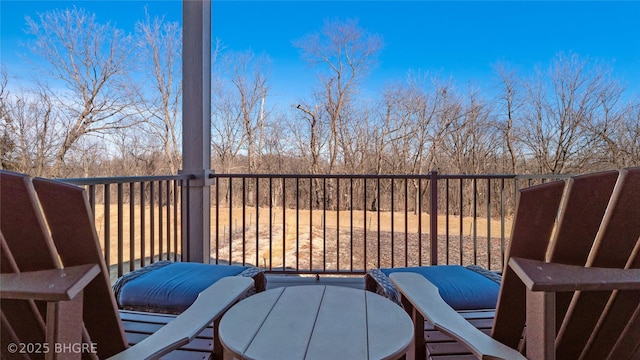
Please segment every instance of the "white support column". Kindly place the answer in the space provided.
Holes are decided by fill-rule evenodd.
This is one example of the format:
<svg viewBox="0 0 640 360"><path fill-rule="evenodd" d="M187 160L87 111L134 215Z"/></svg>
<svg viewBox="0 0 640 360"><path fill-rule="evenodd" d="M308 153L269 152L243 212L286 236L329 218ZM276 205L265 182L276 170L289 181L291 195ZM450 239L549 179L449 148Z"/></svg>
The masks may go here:
<svg viewBox="0 0 640 360"><path fill-rule="evenodd" d="M183 163L181 173L195 176L195 180L191 180L189 189L184 188L182 201L183 217L183 261L210 263L210 184L209 175L211 171L210 147L211 127L210 122L211 114L211 0L183 0L183 50L182 61L183 84L182 121Z"/></svg>

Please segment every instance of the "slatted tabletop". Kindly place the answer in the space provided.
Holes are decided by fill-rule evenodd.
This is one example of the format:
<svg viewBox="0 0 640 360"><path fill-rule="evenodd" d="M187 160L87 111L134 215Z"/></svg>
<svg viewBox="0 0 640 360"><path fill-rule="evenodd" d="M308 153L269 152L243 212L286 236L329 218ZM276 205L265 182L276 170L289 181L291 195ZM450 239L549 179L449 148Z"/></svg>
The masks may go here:
<svg viewBox="0 0 640 360"><path fill-rule="evenodd" d="M333 286L311 285L272 289L243 300L230 309L222 318L219 330L220 338L226 353L224 358L257 359L396 359L405 354L413 338L413 326L410 318L402 308L390 301L371 292L349 288Z"/></svg>

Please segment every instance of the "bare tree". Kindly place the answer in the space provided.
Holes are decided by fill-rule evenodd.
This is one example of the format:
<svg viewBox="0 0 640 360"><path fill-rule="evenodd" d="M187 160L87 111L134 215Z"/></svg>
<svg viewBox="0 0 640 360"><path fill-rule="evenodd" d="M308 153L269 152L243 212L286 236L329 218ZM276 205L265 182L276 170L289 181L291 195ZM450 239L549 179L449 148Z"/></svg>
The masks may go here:
<svg viewBox="0 0 640 360"><path fill-rule="evenodd" d="M66 133L57 151L55 168L59 169L64 162L66 154L81 137L94 133L104 133L116 129L129 126L131 98L128 90L126 73L131 65L131 37L109 24L96 23L95 16L82 9L73 8L65 10L55 10L41 14L35 20L27 16L27 32L35 37L30 47L33 53L42 57L49 65L40 68L56 82L56 89L50 88L50 96L56 102L56 106L64 110L68 119Z"/></svg>
<svg viewBox="0 0 640 360"><path fill-rule="evenodd" d="M3 65L0 69L0 169L11 169L15 160L13 160L15 148L15 143L13 137L14 132L12 128L12 118L10 112L9 96L10 95L7 89L8 79L6 68Z"/></svg>
<svg viewBox="0 0 640 360"><path fill-rule="evenodd" d="M90 136L81 137L73 147L78 151L72 151L67 154L67 162L73 165L66 169L65 176L72 177L113 176L119 174L127 175L131 174L135 174L127 164L130 158L123 158L117 157L113 153L113 148L111 143L115 143L114 136L110 133L109 140L98 137Z"/></svg>
<svg viewBox="0 0 640 360"><path fill-rule="evenodd" d="M387 93L386 98L396 96L390 107L387 105L387 114L400 120L396 120L399 131L395 136L387 140L393 147L391 162L395 164L402 164L400 171L404 173L421 174L435 167L437 162L437 155L445 136L451 130L451 124L457 119L450 113L455 109L457 101L451 84L440 80L436 77L431 79L419 73L410 73L406 84L396 88L394 92Z"/></svg>
<svg viewBox="0 0 640 360"><path fill-rule="evenodd" d="M590 164L597 152L595 145L598 137L590 130L601 108L602 102L600 96L604 90L617 86L608 75L610 70L598 64L583 60L574 54L567 55L558 54L545 74L539 70L536 78L528 84L527 112L524 116L522 127L524 145L535 159L538 173L551 173L578 172L586 165Z"/></svg>
<svg viewBox="0 0 640 360"><path fill-rule="evenodd" d="M252 51L237 53L230 53L225 56L223 62L225 63L230 81L236 93L237 108L239 109L243 132L244 143L246 147L248 162L248 170L250 174L255 171L260 160L260 154L264 140L264 133L266 118L265 100L268 94L268 73L265 68L268 62L266 56L256 57Z"/></svg>
<svg viewBox="0 0 640 360"><path fill-rule="evenodd" d="M331 172L335 167L339 152L341 129L347 126L348 118L345 113L348 104L352 102L357 94L359 82L366 76L376 62L377 55L382 48L382 38L378 35L368 33L358 26L356 20L339 21L325 21L321 32L308 35L294 42L295 46L301 50L303 58L311 64L325 65L327 71L320 75L321 87L316 93L316 100L325 116L315 116L315 121L323 120L328 122L328 139L327 143L328 171ZM313 106L306 106L305 116L309 116L312 111Z"/></svg>
<svg viewBox="0 0 640 360"><path fill-rule="evenodd" d="M322 119L323 113L318 105L311 107L305 103L299 104L294 108L303 113L303 117L299 118L299 122L292 122L290 127L293 135L296 139L300 152L308 167L308 171L312 174L320 174L323 167L322 155L326 148L327 140L325 123ZM308 206L319 208L323 197L321 190L320 178L313 178L313 202Z"/></svg>
<svg viewBox="0 0 640 360"><path fill-rule="evenodd" d="M21 90L14 94L3 93L2 109L2 159L3 167L35 176L51 176L50 168L54 161L55 153L60 140L59 125L59 114L46 89L39 88L31 91Z"/></svg>
<svg viewBox="0 0 640 360"><path fill-rule="evenodd" d="M342 117L344 120L338 129L339 149L339 164L342 168L335 168L343 172L358 173L363 173L368 172L366 158L369 154L370 130L375 120L376 115L373 107L374 103L365 99L356 99L345 106Z"/></svg>
<svg viewBox="0 0 640 360"><path fill-rule="evenodd" d="M372 149L370 162L374 164L372 172L379 173L421 174L431 169L437 162L437 155L454 118L444 115L448 114L447 108L452 106L452 94L451 85L436 78L431 78L425 74L410 72L406 82L393 84L387 87L383 95L382 103L378 107L379 114L369 134L369 139ZM420 187L418 180L412 180L412 186L415 194L413 198L417 212Z"/></svg>
<svg viewBox="0 0 640 360"><path fill-rule="evenodd" d="M591 130L600 138L600 154L599 162L604 168L611 167L621 168L640 164L640 98L631 102L626 106L603 105L603 111L599 120ZM609 98L603 94L602 99Z"/></svg>
<svg viewBox="0 0 640 360"><path fill-rule="evenodd" d="M466 174L478 174L494 170L491 163L495 156L499 143L495 132L495 126L491 123L489 106L476 89L470 89L464 104L460 103L453 106L452 121L452 131L448 132L442 150L450 160L449 164L451 172Z"/></svg>
<svg viewBox="0 0 640 360"><path fill-rule="evenodd" d="M498 115L499 121L498 126L503 135L504 141L507 151L509 157L510 165L509 169L513 174L517 174L516 138L514 131L514 121L517 121L517 115L522 106L522 101L519 97L520 86L520 82L515 72L507 67L507 65L501 63L497 65L495 70L499 76L500 82L500 91L498 107Z"/></svg>
<svg viewBox="0 0 640 360"><path fill-rule="evenodd" d="M179 118L181 94L181 57L182 51L181 28L177 22L165 22L163 18L150 18L146 12L146 19L136 24L136 31L140 60L145 81L138 89L141 100L135 104L141 117L146 118L147 130L151 137L160 141L171 174L176 174L181 165L180 150L180 127L178 122Z"/></svg>
<svg viewBox="0 0 640 360"><path fill-rule="evenodd" d="M383 95L383 104L380 110L384 109L384 113L379 116L379 120L373 127L371 137L375 159L375 173L380 174L384 172L402 172L409 171L407 163L416 158L412 152L422 153L421 148L425 144L420 144L417 138L415 130L424 130L414 128L418 120L415 116L418 112L424 98L421 90L409 84L398 84L388 86Z"/></svg>
<svg viewBox="0 0 640 360"><path fill-rule="evenodd" d="M301 118L301 124L292 123L291 130L297 141L302 158L308 159L309 167L310 174L319 174L321 167L321 157L326 145L324 141L326 132L323 121L321 121L322 114L319 106L310 107L306 104L299 104L295 107L304 114Z"/></svg>
<svg viewBox="0 0 640 360"><path fill-rule="evenodd" d="M264 133L264 142L261 148L264 152L263 156L257 166L256 171L262 172L281 173L291 173L295 170L299 170L294 167L290 160L291 158L290 154L291 148L289 147L290 143L288 140L292 136L288 132L287 126L288 120L284 114L271 115L273 120L265 124Z"/></svg>
<svg viewBox="0 0 640 360"><path fill-rule="evenodd" d="M23 142L23 147L32 146L31 152L34 156L32 160L33 173L39 175L44 175L44 171L45 167L50 161L53 150L51 145L56 143L53 136L60 134L56 134L56 111L52 102L46 91L41 91L36 99L29 105L28 114L20 119L21 127L23 128L33 126L32 137L30 141L25 141L22 132L21 139ZM25 159L27 156L27 151L25 151Z"/></svg>
<svg viewBox="0 0 640 360"><path fill-rule="evenodd" d="M640 166L640 97L637 97L633 104L629 105L627 109L620 132L619 141L622 151L620 162L617 163L621 166Z"/></svg>
<svg viewBox="0 0 640 360"><path fill-rule="evenodd" d="M212 121L211 125L212 131L211 144L214 157L213 159L222 170L222 172L231 173L234 162L239 152L244 141L241 113L237 107L237 103L231 90L219 83L215 92L212 91Z"/></svg>

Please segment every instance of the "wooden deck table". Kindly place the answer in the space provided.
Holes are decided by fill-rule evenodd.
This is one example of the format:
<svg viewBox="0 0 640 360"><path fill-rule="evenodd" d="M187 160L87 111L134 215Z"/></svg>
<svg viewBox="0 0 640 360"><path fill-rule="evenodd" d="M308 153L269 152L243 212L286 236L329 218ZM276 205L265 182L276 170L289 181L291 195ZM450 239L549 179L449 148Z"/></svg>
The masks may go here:
<svg viewBox="0 0 640 360"><path fill-rule="evenodd" d="M252 296L233 306L222 318L219 329L220 339L225 351L225 358L294 360L299 359L398 359L405 354L413 338L413 327L411 319L401 307L385 298L372 292L343 287L333 286L309 285L272 289Z"/></svg>

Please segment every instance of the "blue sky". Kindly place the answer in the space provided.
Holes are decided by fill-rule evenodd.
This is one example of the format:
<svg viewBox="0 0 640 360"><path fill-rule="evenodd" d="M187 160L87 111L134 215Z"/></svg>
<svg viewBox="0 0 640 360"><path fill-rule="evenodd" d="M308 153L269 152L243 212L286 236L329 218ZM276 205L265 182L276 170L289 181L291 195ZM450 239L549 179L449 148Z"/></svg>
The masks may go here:
<svg viewBox="0 0 640 360"><path fill-rule="evenodd" d="M213 37L220 38L228 50L252 50L258 54L267 54L271 60L270 76L273 102L296 102L295 97L305 94L316 81L312 71L300 58L299 52L291 42L321 28L325 19L357 19L360 26L368 31L382 36L385 46L380 55L378 64L365 84L370 91L377 92L388 82L403 80L409 70L440 74L444 78L451 78L461 85L471 83L487 89L493 76L493 66L500 61L509 63L523 74L531 73L536 65L546 67L558 52L570 52L604 61L613 67L615 76L623 80L631 92L640 95L640 1L611 2L502 1L372 1L213 1ZM145 5L152 15L164 15L168 20L181 22L181 1L23 1L1 0L1 62L11 72L27 72L16 53L27 51L18 45L29 38L23 32L25 15L35 17L38 12L75 5L96 13L99 22L110 21L130 32L135 21L143 18Z"/></svg>

